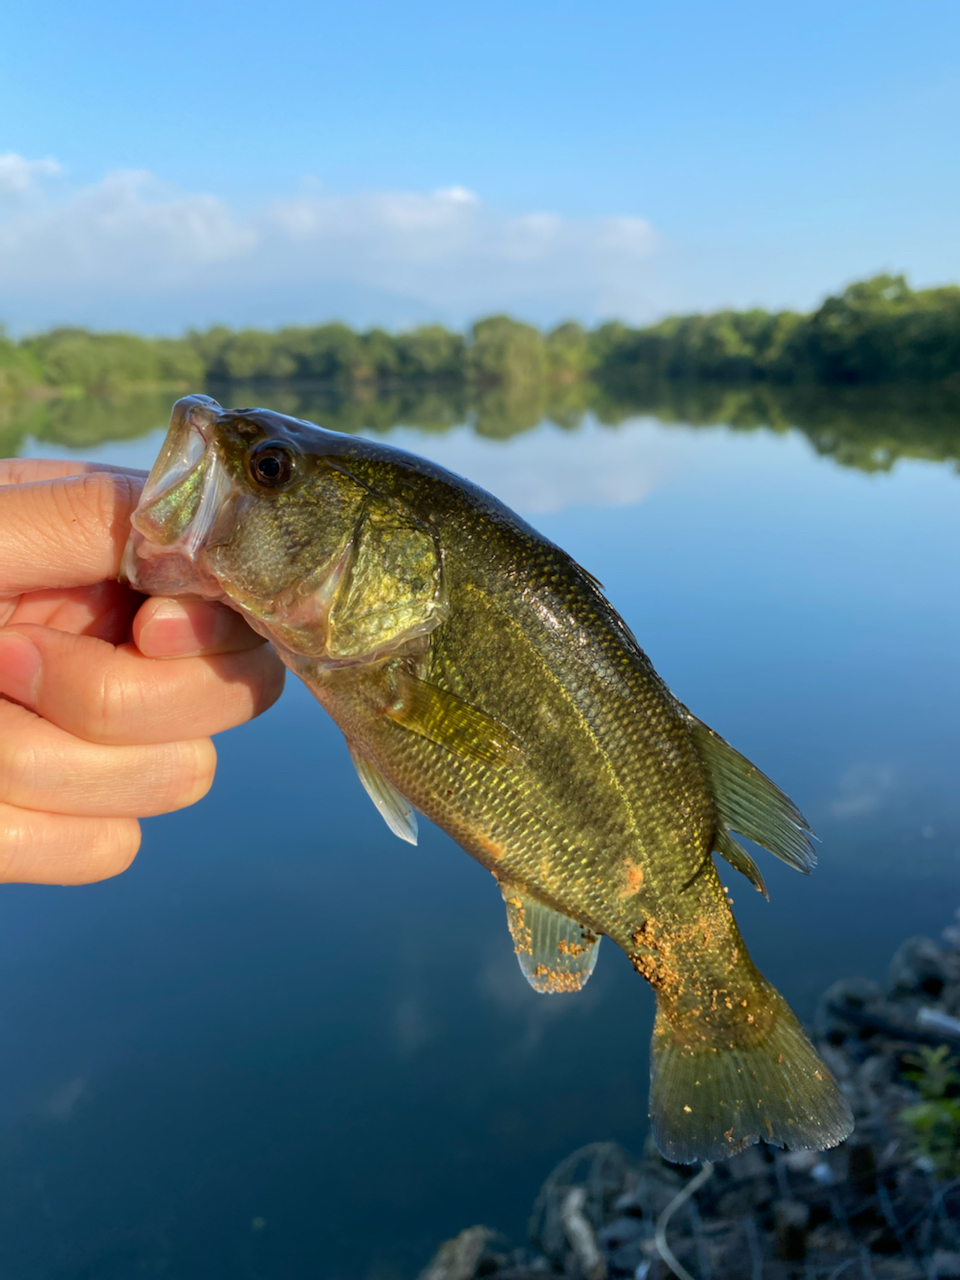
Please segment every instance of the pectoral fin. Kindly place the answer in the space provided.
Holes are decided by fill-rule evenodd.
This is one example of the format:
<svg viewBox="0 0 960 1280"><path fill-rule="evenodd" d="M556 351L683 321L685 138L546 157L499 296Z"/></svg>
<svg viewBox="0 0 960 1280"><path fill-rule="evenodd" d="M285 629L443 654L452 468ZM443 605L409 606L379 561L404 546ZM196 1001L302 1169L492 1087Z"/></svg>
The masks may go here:
<svg viewBox="0 0 960 1280"><path fill-rule="evenodd" d="M744 875L765 898L770 899L761 873L755 862L725 828L720 827L715 838L714 850L739 872Z"/></svg>
<svg viewBox="0 0 960 1280"><path fill-rule="evenodd" d="M445 748L455 755L479 760L496 765L507 765L515 767L523 762L524 754L518 739L506 726L444 689L405 673L397 676L398 696L394 705L387 708L384 714L399 725Z"/></svg>
<svg viewBox="0 0 960 1280"><path fill-rule="evenodd" d="M418 839L418 825L416 813L408 802L378 770L358 753L352 745L348 743L350 755L362 784L390 830L401 839L416 846Z"/></svg>
<svg viewBox="0 0 960 1280"><path fill-rule="evenodd" d="M507 919L520 967L531 986L540 993L559 993L579 991L585 985L595 968L600 938L576 921L549 908L514 886L502 883L501 887L506 905Z"/></svg>
<svg viewBox="0 0 960 1280"><path fill-rule="evenodd" d="M812 831L799 810L775 784L717 734L687 712L688 724L714 798L720 822L724 828L738 832L759 844L788 864L808 874L817 863L811 843Z"/></svg>

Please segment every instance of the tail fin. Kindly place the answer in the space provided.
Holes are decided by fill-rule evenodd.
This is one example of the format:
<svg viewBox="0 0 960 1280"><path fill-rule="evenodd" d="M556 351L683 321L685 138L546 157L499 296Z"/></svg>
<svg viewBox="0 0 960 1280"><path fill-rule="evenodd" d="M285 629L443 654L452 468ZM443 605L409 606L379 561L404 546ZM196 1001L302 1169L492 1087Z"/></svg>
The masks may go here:
<svg viewBox="0 0 960 1280"><path fill-rule="evenodd" d="M761 1140L790 1149L825 1149L841 1143L854 1129L850 1106L784 999L767 983L773 1015L766 1036L753 1036L749 1042L731 1044L729 1033L719 1029L714 1042L683 1043L692 1037L678 1037L658 1005L651 1052L650 1106L653 1136L663 1157L677 1164L726 1158Z"/></svg>

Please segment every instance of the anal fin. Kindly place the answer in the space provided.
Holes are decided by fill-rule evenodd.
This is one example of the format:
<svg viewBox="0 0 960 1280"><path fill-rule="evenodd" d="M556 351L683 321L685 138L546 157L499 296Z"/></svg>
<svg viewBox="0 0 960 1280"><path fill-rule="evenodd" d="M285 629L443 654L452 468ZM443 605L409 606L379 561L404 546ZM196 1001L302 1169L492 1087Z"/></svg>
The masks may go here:
<svg viewBox="0 0 960 1280"><path fill-rule="evenodd" d="M562 993L579 991L587 982L595 968L600 941L598 936L576 921L546 906L515 886L504 883L501 887L506 905L507 919L520 967L531 986L540 993Z"/></svg>
<svg viewBox="0 0 960 1280"><path fill-rule="evenodd" d="M362 784L390 830L401 839L416 846L418 839L418 825L416 813L410 804L382 774L356 751L352 744L348 743L350 755Z"/></svg>

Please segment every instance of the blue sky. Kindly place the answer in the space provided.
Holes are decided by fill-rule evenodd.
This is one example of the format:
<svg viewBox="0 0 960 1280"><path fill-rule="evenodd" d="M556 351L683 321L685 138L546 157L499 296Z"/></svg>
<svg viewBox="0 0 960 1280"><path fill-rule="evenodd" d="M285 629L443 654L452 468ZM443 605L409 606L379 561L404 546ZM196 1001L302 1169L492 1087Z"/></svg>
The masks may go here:
<svg viewBox="0 0 960 1280"><path fill-rule="evenodd" d="M9 15L0 49L0 316L15 330L69 320L166 332L214 320L268 325L341 316L356 323L400 324L434 318L457 324L502 308L545 324L571 314L589 321L615 313L640 321L671 311L727 305L807 306L846 281L884 269L905 270L918 285L960 278L958 129L960 5L931 0L909 3L568 3L316 3L46 3Z"/></svg>

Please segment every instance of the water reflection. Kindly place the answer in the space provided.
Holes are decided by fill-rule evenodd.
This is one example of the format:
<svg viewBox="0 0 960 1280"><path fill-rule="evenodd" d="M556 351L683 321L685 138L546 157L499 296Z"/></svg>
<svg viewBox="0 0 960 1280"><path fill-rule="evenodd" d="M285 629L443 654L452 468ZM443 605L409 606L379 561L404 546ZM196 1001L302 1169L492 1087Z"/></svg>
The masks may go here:
<svg viewBox="0 0 960 1280"><path fill-rule="evenodd" d="M645 1065L653 1002L623 956L610 946L581 997L537 997L524 982L510 949L500 896L488 875L426 822L416 850L393 840L354 779L340 734L294 681L278 705L259 721L219 738L220 769L212 794L192 810L147 822L143 852L126 876L79 890L6 885L0 899L0 1273L22 1280L126 1280L134 1274L192 1280L410 1280L444 1237L481 1220L522 1239L526 1213L544 1173L573 1147L602 1137L637 1149L645 1135ZM758 963L807 1019L825 985L852 971L877 976L904 935L941 929L960 896L960 663L958 449L949 394L769 398L767 390L673 390L671 398L612 409L607 403L553 407L462 404L441 396L338 402L318 392L233 387L228 403L261 402L343 429L383 432L497 492L596 574L676 694L785 786L822 836L821 865L808 880L764 858L770 903L730 876L741 928ZM113 402L48 403L6 423L8 447L148 465L169 412L168 396Z"/></svg>
<svg viewBox="0 0 960 1280"><path fill-rule="evenodd" d="M168 393L138 394L114 399L97 397L61 398L0 405L0 456L14 456L22 451L25 441L32 439L50 447L71 450L91 449L105 442L137 439L168 420L172 396Z"/></svg>
<svg viewBox="0 0 960 1280"><path fill-rule="evenodd" d="M208 388L209 393L229 405L260 404L349 433L388 434L401 424L428 435L442 434L466 422L478 436L499 441L528 432L546 419L565 431L579 430L586 417L610 428L637 416L704 428L724 426L737 430L797 431L806 436L816 451L844 465L867 471L889 470L901 456L955 462L960 458L960 386L830 388L666 383L620 396L589 382L549 388L539 384L497 389L471 401L465 394L435 389L360 394L347 398L323 387L236 383ZM155 392L112 399L88 397L0 405L0 456L14 456L30 438L45 446L78 449L140 437L167 421L172 393Z"/></svg>

